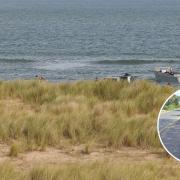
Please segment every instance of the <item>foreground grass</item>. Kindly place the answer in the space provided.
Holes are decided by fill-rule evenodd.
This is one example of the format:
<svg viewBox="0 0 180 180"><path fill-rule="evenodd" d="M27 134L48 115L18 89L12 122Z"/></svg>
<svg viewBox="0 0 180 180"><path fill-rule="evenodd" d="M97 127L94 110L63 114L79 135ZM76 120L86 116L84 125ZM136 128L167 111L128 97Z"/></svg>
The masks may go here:
<svg viewBox="0 0 180 180"><path fill-rule="evenodd" d="M174 90L168 86L162 86L146 81L137 81L131 84L124 82L102 81L87 81L74 83L54 84L38 81L22 81L0 82L0 141L12 144L10 155L17 156L18 152L26 150L43 149L47 146L64 146L66 141L69 144L79 144L83 143L87 144L94 143L117 148L124 146L134 146L146 148L158 148L160 145L156 131L156 121L158 113L163 102Z"/></svg>
<svg viewBox="0 0 180 180"><path fill-rule="evenodd" d="M100 162L84 164L66 164L58 166L47 166L35 167L27 171L22 171L18 170L9 164L7 163L0 166L0 171L1 179L6 180L64 180L95 180L93 179L100 180L113 180L117 179L130 180L134 179L143 180L145 179L150 180L162 179L166 180L175 179L180 176L180 169L178 165L172 162L164 161L160 163L152 162L145 162L141 163L133 162L129 163L129 162L120 163L116 162L112 163L108 162Z"/></svg>

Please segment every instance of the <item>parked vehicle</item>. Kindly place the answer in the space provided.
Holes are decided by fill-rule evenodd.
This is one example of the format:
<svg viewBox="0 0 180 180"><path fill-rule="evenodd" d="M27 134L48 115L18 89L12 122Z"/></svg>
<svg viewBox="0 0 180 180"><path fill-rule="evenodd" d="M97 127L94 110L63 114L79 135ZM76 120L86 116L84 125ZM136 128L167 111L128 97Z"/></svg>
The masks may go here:
<svg viewBox="0 0 180 180"><path fill-rule="evenodd" d="M161 68L156 68L154 72L156 81L159 82L169 83L169 84L173 83L177 84L180 83L180 74L174 71L173 70L171 67L159 67Z"/></svg>

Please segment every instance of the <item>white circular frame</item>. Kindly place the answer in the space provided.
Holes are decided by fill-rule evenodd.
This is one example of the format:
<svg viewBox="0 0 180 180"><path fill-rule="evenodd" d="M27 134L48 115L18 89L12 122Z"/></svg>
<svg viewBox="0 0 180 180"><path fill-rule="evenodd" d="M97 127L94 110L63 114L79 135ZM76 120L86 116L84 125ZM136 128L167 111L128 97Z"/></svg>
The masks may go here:
<svg viewBox="0 0 180 180"><path fill-rule="evenodd" d="M173 97L177 92L180 91L180 90L177 90L177 91L176 91L166 99L166 100L163 104L160 110L158 115L157 126L157 130L158 134L161 144L168 154L174 158L176 160L180 162L180 159L179 159L175 156L167 149L162 140L160 135L159 128L159 122L161 114L161 112L163 108L169 99Z"/></svg>

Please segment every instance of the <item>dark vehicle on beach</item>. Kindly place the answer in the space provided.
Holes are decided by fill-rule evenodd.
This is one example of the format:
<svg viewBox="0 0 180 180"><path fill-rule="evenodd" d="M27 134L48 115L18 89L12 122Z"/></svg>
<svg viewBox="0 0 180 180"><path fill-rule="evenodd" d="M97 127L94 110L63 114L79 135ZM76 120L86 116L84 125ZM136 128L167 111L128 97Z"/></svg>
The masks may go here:
<svg viewBox="0 0 180 180"><path fill-rule="evenodd" d="M174 71L173 70L171 67L163 67L159 68L156 68L154 72L156 81L159 82L171 84L179 84L180 82L180 74Z"/></svg>

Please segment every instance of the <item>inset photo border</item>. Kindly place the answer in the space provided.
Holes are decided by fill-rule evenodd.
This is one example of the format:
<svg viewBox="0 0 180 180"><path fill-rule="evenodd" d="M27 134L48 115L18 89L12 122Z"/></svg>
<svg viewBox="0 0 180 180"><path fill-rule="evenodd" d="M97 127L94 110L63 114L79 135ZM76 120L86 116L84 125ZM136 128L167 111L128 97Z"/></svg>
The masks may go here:
<svg viewBox="0 0 180 180"><path fill-rule="evenodd" d="M180 161L180 90L178 90L169 97L167 99L162 106L159 113L157 123L157 129L159 138L162 145L169 155L176 159L176 160Z"/></svg>

